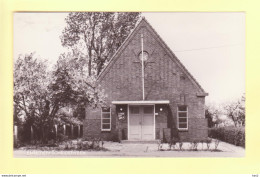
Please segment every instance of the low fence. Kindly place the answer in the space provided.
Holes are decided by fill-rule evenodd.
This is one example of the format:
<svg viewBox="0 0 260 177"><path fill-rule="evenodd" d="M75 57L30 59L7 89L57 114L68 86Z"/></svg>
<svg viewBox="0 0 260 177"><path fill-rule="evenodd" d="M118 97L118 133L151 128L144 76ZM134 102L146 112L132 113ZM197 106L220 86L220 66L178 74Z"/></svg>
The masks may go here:
<svg viewBox="0 0 260 177"><path fill-rule="evenodd" d="M68 137L69 139L73 139L80 138L83 136L83 125L75 125L65 124L63 125L54 125L53 139L57 139L58 138L62 135ZM14 139L14 144L18 143L16 142L18 141L22 142L36 140L37 142L38 135L37 137L37 132L38 130L32 126L28 127L25 127L14 125L13 133Z"/></svg>

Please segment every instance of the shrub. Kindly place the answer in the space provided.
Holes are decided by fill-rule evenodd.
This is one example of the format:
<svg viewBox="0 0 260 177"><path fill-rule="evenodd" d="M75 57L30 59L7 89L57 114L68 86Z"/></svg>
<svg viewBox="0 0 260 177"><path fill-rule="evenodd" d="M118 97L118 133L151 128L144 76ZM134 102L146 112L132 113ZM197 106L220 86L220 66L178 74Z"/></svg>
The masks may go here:
<svg viewBox="0 0 260 177"><path fill-rule="evenodd" d="M65 141L64 143L65 145L63 150L86 150L103 151L107 151L107 149L103 147L104 143L104 141L100 138L92 137L90 137L86 139L77 139L77 141L71 140Z"/></svg>
<svg viewBox="0 0 260 177"><path fill-rule="evenodd" d="M77 141L77 149L80 150L82 149L83 145L82 141L83 140L79 139Z"/></svg>
<svg viewBox="0 0 260 177"><path fill-rule="evenodd" d="M210 139L209 137L206 141L208 151L210 149L210 145L212 141L211 137Z"/></svg>
<svg viewBox="0 0 260 177"><path fill-rule="evenodd" d="M180 139L178 142L178 145L180 146L178 146L181 151L182 149L183 143Z"/></svg>
<svg viewBox="0 0 260 177"><path fill-rule="evenodd" d="M64 150L69 150L73 149L73 144L71 140L70 140L66 142L65 141L65 146Z"/></svg>
<svg viewBox="0 0 260 177"><path fill-rule="evenodd" d="M199 141L195 140L191 142L190 143L190 150L198 151L197 150L197 146L198 148Z"/></svg>
<svg viewBox="0 0 260 177"><path fill-rule="evenodd" d="M190 144L189 148L191 149L189 150L193 150L193 142L189 142Z"/></svg>
<svg viewBox="0 0 260 177"><path fill-rule="evenodd" d="M158 144L158 151L162 150L162 144L163 140L161 139L159 140L157 146Z"/></svg>
<svg viewBox="0 0 260 177"><path fill-rule="evenodd" d="M201 140L200 142L202 146L202 151L203 149L203 147L205 140Z"/></svg>
<svg viewBox="0 0 260 177"><path fill-rule="evenodd" d="M90 149L89 146L88 142L87 141L83 141L85 142L82 142L82 146L81 150L86 150Z"/></svg>
<svg viewBox="0 0 260 177"><path fill-rule="evenodd" d="M170 151L173 146L173 149L175 149L176 141L173 137L168 143L169 149Z"/></svg>
<svg viewBox="0 0 260 177"><path fill-rule="evenodd" d="M68 136L61 133L58 133L57 138L58 143L59 142L63 142L68 140L69 139Z"/></svg>
<svg viewBox="0 0 260 177"><path fill-rule="evenodd" d="M216 151L219 144L220 141L218 140L213 141L215 142L215 149Z"/></svg>
<svg viewBox="0 0 260 177"><path fill-rule="evenodd" d="M19 139L18 138L15 142L14 140L14 148L19 148L24 145L21 143Z"/></svg>
<svg viewBox="0 0 260 177"><path fill-rule="evenodd" d="M245 147L245 128L243 127L239 127L229 126L227 127L223 127L213 128L209 129L209 136L216 139L232 144L236 145L237 146Z"/></svg>

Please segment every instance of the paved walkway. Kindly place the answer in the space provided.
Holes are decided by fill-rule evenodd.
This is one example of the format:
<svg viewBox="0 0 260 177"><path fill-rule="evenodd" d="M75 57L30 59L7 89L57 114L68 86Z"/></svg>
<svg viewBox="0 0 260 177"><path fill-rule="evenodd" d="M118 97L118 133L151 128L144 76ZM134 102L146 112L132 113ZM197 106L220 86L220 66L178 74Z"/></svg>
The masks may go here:
<svg viewBox="0 0 260 177"><path fill-rule="evenodd" d="M124 144L112 142L105 142L104 147L110 150L108 151L51 151L29 150L14 150L14 157L25 157L29 158L44 157L42 158L49 157L47 158L54 157L84 157L82 158L91 157L203 157L245 157L245 149L241 147L235 146L224 142L220 142L218 148L221 152L208 151L205 142L203 146L199 143L198 151L189 151L190 143L183 143L183 151L175 150L169 150L168 144L163 144L162 147L163 151L158 151L158 144ZM214 143L212 143L210 149L213 150L214 148Z"/></svg>

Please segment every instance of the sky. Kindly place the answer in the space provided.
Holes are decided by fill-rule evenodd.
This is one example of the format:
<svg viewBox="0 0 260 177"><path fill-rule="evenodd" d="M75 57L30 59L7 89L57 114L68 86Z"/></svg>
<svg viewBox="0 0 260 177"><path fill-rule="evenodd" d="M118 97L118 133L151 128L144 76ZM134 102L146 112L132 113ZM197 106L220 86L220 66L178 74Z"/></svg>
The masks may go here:
<svg viewBox="0 0 260 177"><path fill-rule="evenodd" d="M141 13L157 32L173 52L209 95L205 98L207 103L220 104L238 100L245 92L245 14L241 12L206 12L202 13L188 12L183 13L177 12L165 13L154 12L152 13ZM65 20L67 13L14 13L14 31L13 55L14 61L21 54L28 54L34 52L36 57L43 59L47 59L50 63L50 65L54 65L60 54L66 52L66 48L62 47L60 40L62 31L66 25Z"/></svg>

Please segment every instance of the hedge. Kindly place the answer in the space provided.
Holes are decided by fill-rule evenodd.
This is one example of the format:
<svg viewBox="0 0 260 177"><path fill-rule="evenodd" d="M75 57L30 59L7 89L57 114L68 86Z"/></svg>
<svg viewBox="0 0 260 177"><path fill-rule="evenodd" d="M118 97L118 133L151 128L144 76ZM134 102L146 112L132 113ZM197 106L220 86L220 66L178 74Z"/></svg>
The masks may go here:
<svg viewBox="0 0 260 177"><path fill-rule="evenodd" d="M213 138L218 139L225 142L236 145L237 146L245 147L245 129L244 127L240 127L228 126L226 127L221 127L209 128L209 137Z"/></svg>

